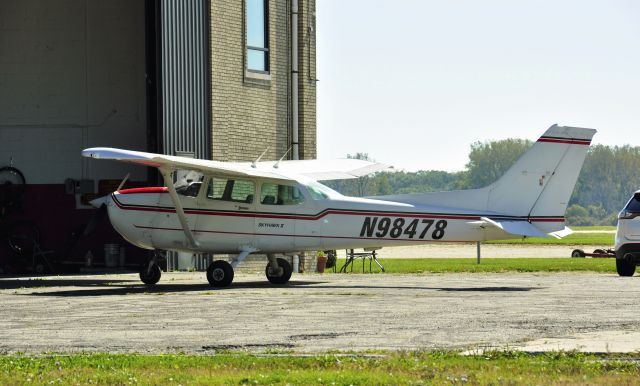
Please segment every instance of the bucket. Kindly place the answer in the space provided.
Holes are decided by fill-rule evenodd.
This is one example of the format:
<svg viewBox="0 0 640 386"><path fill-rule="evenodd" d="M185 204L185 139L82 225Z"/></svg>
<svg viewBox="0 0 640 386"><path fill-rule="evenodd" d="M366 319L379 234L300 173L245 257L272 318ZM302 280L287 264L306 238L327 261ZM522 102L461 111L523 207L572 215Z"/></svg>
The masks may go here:
<svg viewBox="0 0 640 386"><path fill-rule="evenodd" d="M293 259L293 272L295 273L299 273L300 271L300 267L299 265L300 259L298 255L294 255L292 259Z"/></svg>
<svg viewBox="0 0 640 386"><path fill-rule="evenodd" d="M317 271L318 273L322 273L325 271L327 260L327 256L323 255L319 256L317 256L317 267L316 265Z"/></svg>
<svg viewBox="0 0 640 386"><path fill-rule="evenodd" d="M104 246L105 266L109 268L113 268L118 266L119 261L120 257L120 244L105 244Z"/></svg>

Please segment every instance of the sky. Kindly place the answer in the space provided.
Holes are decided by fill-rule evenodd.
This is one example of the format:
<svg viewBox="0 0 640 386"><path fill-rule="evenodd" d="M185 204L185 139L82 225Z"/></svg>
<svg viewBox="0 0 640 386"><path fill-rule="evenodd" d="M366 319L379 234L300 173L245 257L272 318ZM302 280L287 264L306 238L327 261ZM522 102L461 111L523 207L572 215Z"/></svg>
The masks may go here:
<svg viewBox="0 0 640 386"><path fill-rule="evenodd" d="M552 124L599 129L593 143L640 146L640 1L630 0L481 1L463 0L318 0L316 4L318 159L342 158L357 152L367 153L374 159L404 170L464 170L472 142L512 138L536 139Z"/></svg>

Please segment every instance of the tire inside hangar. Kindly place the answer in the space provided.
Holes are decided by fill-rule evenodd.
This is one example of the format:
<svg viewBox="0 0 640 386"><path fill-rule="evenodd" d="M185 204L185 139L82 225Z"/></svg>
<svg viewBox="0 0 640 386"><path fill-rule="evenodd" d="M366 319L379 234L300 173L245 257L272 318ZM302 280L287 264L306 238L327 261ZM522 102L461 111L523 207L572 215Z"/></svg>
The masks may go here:
<svg viewBox="0 0 640 386"><path fill-rule="evenodd" d="M0 167L11 165L25 175L26 190L14 204L0 204L0 230L5 233L11 223L31 223L36 227L38 247L52 252L48 259L83 262L89 251L99 265L104 261L104 244L118 244L126 248L127 263L137 264L146 257L146 252L129 245L115 233L105 218L89 236L82 236L96 211L87 201L112 192L129 172L129 186L157 185L158 181L155 171L114 162L93 162L80 156L81 149L97 146L114 147L171 154L180 153L208 159L210 146L207 1L151 0L0 0ZM22 259L4 242L0 242L0 272L29 269L31 254L29 240ZM37 238L27 229L23 238Z"/></svg>

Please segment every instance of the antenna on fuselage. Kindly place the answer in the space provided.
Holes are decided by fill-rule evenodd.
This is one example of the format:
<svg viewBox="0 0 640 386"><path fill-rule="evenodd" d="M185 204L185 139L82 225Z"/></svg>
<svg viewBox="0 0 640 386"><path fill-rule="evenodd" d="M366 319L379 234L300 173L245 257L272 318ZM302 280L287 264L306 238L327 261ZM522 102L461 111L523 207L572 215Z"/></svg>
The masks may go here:
<svg viewBox="0 0 640 386"><path fill-rule="evenodd" d="M261 159L266 153L269 149L269 147L268 146L256 160L252 162L251 166L252 168L256 168L257 167L256 163L260 161Z"/></svg>
<svg viewBox="0 0 640 386"><path fill-rule="evenodd" d="M289 148L284 154L278 161L277 163L273 165L274 168L278 168L279 167L279 163L283 160L292 148L293 147L289 147Z"/></svg>

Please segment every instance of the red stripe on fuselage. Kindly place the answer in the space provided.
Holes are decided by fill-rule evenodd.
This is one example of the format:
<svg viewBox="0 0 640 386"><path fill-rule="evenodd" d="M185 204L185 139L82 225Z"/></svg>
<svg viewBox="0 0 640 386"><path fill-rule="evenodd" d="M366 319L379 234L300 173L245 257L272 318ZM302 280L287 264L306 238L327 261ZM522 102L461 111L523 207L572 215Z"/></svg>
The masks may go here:
<svg viewBox="0 0 640 386"><path fill-rule="evenodd" d="M117 192L120 194L134 194L155 193L167 193L169 188L165 187L143 187L141 188L135 188L120 190Z"/></svg>
<svg viewBox="0 0 640 386"><path fill-rule="evenodd" d="M384 217L420 218L431 219L466 220L480 221L482 216L491 218L496 216L486 215L466 215L444 214L404 213L383 212L369 211L351 211L345 210L329 209L314 215L308 215L304 216L291 214L283 214L252 212L224 211L184 209L185 214L207 215L212 216L245 217L283 219L300 220L308 220L315 221L329 215L375 216ZM147 207L124 205L113 195L113 200L120 209L125 210L167 213L175 213L175 209L156 207ZM563 222L565 217L559 216L541 216L528 219L531 222ZM527 221L526 218L512 219L507 216L497 216L498 217L508 217L499 221Z"/></svg>

